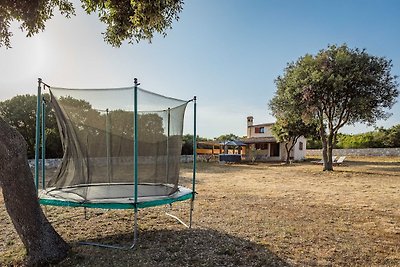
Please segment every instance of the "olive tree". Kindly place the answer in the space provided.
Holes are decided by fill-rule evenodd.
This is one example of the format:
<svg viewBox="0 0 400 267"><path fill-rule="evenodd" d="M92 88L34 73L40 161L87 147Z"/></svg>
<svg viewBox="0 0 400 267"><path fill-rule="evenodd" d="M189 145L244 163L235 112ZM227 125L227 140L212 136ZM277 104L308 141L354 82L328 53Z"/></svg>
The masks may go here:
<svg viewBox="0 0 400 267"><path fill-rule="evenodd" d="M352 49L344 44L339 46L331 45L320 51L315 55L307 54L296 61L288 64L283 75L278 77L276 81L277 87L282 89L286 100L295 104L305 120L317 120L319 135L323 148L324 170L333 170L332 157L333 142L339 130L345 125L360 123L371 125L380 119L385 119L391 114L387 112L394 104L399 94L397 76L391 74L392 61L382 57L374 56L367 53L365 49Z"/></svg>

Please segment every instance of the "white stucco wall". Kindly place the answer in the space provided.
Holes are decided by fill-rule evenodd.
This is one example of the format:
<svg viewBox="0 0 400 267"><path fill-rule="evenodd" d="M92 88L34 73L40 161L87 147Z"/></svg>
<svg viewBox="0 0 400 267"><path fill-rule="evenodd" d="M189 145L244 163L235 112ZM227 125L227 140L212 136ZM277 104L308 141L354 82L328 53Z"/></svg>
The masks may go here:
<svg viewBox="0 0 400 267"><path fill-rule="evenodd" d="M257 126L252 126L248 127L247 137L249 138L254 137L273 137L271 129L272 125L255 125ZM264 127L264 133L255 133L255 128L258 127Z"/></svg>
<svg viewBox="0 0 400 267"><path fill-rule="evenodd" d="M293 156L294 160L298 161L300 160L304 160L306 156L306 138L302 137L300 137L297 141L297 142L294 147L293 152ZM300 151L299 146L300 142L304 144L302 145L303 149L301 150Z"/></svg>
<svg viewBox="0 0 400 267"><path fill-rule="evenodd" d="M306 140L304 137L300 137L297 141L291 152L291 157L296 161L301 161L305 159L306 155ZM285 144L280 142L281 154L280 160L284 161L285 159L286 161L286 153ZM299 143L302 142L303 144L303 148L301 151L299 148Z"/></svg>

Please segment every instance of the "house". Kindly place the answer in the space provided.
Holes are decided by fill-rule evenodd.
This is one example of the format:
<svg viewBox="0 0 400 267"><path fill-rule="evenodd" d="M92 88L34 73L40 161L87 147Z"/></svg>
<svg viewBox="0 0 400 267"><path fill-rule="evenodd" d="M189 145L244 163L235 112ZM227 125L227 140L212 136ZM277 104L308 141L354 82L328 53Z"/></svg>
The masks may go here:
<svg viewBox="0 0 400 267"><path fill-rule="evenodd" d="M271 130L274 123L253 124L254 117L248 115L247 120L247 138L240 140L247 145L246 152L246 158L251 160L274 161L282 161L286 160L286 154L285 143L279 143L273 135ZM294 160L304 160L306 155L306 140L302 135L293 148L290 157Z"/></svg>

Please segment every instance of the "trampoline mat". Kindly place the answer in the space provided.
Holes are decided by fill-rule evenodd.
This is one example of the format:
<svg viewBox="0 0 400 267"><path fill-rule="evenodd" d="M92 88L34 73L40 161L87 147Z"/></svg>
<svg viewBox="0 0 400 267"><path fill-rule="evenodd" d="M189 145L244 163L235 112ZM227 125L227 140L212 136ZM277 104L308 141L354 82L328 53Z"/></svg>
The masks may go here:
<svg viewBox="0 0 400 267"><path fill-rule="evenodd" d="M45 205L85 207L104 208L114 208L119 209L130 208L134 208L135 204L134 195L134 184L126 183L121 184L99 184L81 185L62 188L48 188L39 192L39 199L40 203ZM138 192L137 207L141 208L166 204L191 198L192 194L192 190L178 185L175 191L173 185L157 184L138 184Z"/></svg>

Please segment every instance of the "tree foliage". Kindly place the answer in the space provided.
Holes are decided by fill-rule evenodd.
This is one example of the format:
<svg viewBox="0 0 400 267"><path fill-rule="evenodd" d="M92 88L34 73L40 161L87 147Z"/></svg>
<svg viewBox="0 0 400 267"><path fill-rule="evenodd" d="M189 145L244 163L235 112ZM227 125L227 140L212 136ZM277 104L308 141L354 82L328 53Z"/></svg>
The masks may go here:
<svg viewBox="0 0 400 267"><path fill-rule="evenodd" d="M35 0L2 0L0 3L0 47L4 46L10 49L11 45L10 38L12 37L12 33L10 30L11 21L16 21L20 22L20 29L27 32L27 38L45 29L45 24L49 19L53 17L55 8L59 10L61 14L69 18L70 16L75 14L74 8L71 2L64 0L47 0L43 1Z"/></svg>
<svg viewBox="0 0 400 267"><path fill-rule="evenodd" d="M18 95L8 100L0 102L0 115L6 123L10 125L20 133L27 143L27 155L29 159L34 158L35 150L36 113L37 97L34 95L25 94L27 95ZM49 106L46 110L46 154L48 158L58 158L62 157L62 148L54 112L53 112ZM43 95L48 103L49 95Z"/></svg>
<svg viewBox="0 0 400 267"><path fill-rule="evenodd" d="M338 134L336 144L333 146L336 148L389 148L400 147L400 124L399 124L387 129L383 128L378 128L374 131L352 135L348 134Z"/></svg>
<svg viewBox="0 0 400 267"><path fill-rule="evenodd" d="M142 40L147 40L151 41L155 32L166 35L166 30L171 28L174 21L179 19L178 15L181 11L183 6L183 0L129 0L116 1L114 0L81 0L82 6L88 14L94 13L98 14L100 21L106 24L106 30L103 34L105 41L113 46L118 47L127 39L130 43ZM11 47L11 40L12 34L10 27L12 21L18 21L20 24L20 29L27 32L28 37L32 36L45 29L46 22L53 17L56 9L58 9L62 15L68 18L75 14L75 10L72 2L65 0L23 0L19 1L9 0L0 1L0 46Z"/></svg>
<svg viewBox="0 0 400 267"><path fill-rule="evenodd" d="M182 136L182 149L181 154L184 155L193 155L193 135L189 134L186 134ZM209 139L202 137L201 137L197 135L196 140L199 141L210 141Z"/></svg>
<svg viewBox="0 0 400 267"><path fill-rule="evenodd" d="M36 102L38 98L34 95L30 95L19 95L7 100L0 102L0 116L15 129L19 131L27 143L27 154L30 159L34 158L35 152ZM85 132L85 136L89 131L92 137L91 144L96 147L97 145L105 140L106 115L97 111L86 101L77 99L70 97L64 97L59 100L65 106L64 109L69 112L69 116L76 124L76 133ZM116 110L109 112L111 132L118 132L118 139L116 136L112 145L117 146L121 145L122 140L133 140L133 113L121 110ZM61 158L63 154L62 146L54 111L49 106L46 110L46 158ZM162 122L162 118L155 114L140 114L138 118L139 136L147 142L152 142L166 138ZM182 152L183 155L189 155L193 154L193 136L189 134L183 135ZM236 135L231 134L220 136L224 140L238 139ZM197 136L197 141L209 141L209 139ZM123 148L114 147L112 151L118 151ZM49 102L49 95L45 94L45 99Z"/></svg>
<svg viewBox="0 0 400 267"><path fill-rule="evenodd" d="M155 0L151 1L145 0L120 1L110 0L82 0L83 6L88 14L96 12L99 14L100 21L104 22L107 26L106 32L104 33L104 40L113 46L119 47L124 40L129 40L130 44L134 41L138 42L141 40L152 40L154 31L166 36L166 30L171 28L173 21L179 19L178 14L182 11L183 0Z"/></svg>
<svg viewBox="0 0 400 267"><path fill-rule="evenodd" d="M321 51L316 55L306 55L300 58L296 62L288 64L283 75L278 77L276 82L279 87L285 88L286 99L297 103L303 118L317 120L319 133L323 147L324 170L333 170L332 163L332 150L334 141L339 130L346 124L353 124L357 122L371 124L375 123L379 119L386 119L390 114L386 111L393 106L399 93L398 88L397 77L391 74L392 62L383 57L370 56L365 50L347 48L347 44L339 46L331 45L326 49Z"/></svg>
<svg viewBox="0 0 400 267"><path fill-rule="evenodd" d="M289 95L287 95L286 88L284 83L279 83L277 79L276 83L277 85L277 90L273 99L268 104L273 116L277 119L276 123L272 126L272 132L278 142L284 143L286 154L286 163L289 163L291 152L298 140L301 136L308 137L313 137L317 135L316 131L317 127L315 120L311 119L307 120L303 119L301 111L296 98L293 98Z"/></svg>
<svg viewBox="0 0 400 267"><path fill-rule="evenodd" d="M305 123L301 118L296 116L290 117L278 117L276 122L272 128L272 132L278 142L284 143L285 148L286 152L286 163L289 163L290 159L290 154L292 150L301 136L308 137L316 135L316 125L313 123Z"/></svg>
<svg viewBox="0 0 400 267"><path fill-rule="evenodd" d="M227 141L236 140L240 139L240 137L234 134L230 133L231 134L224 134L214 138L214 140L222 142Z"/></svg>

